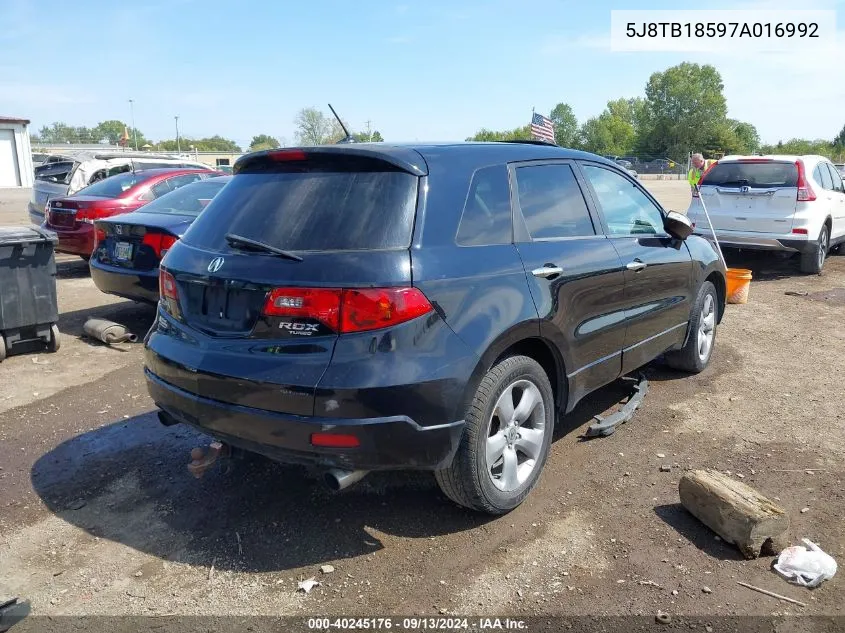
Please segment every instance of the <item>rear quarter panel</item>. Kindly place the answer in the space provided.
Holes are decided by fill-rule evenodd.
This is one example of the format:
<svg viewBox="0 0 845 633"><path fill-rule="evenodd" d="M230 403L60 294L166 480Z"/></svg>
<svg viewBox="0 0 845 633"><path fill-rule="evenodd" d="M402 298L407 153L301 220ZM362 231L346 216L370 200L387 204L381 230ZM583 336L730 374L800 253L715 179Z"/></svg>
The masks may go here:
<svg viewBox="0 0 845 633"><path fill-rule="evenodd" d="M720 321L724 313L726 297L725 268L713 244L703 237L696 235L690 235L684 242L691 255L693 270L693 287L690 292L693 297L697 296L698 289L705 280L712 275L721 282L715 284L720 295L720 310L719 315Z"/></svg>

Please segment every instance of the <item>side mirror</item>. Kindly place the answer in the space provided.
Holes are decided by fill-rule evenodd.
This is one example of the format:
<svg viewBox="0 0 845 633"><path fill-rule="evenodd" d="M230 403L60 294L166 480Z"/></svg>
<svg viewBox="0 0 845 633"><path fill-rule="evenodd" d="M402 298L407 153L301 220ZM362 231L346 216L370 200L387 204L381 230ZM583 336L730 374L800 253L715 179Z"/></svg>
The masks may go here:
<svg viewBox="0 0 845 633"><path fill-rule="evenodd" d="M664 228L668 234L677 239L684 240L693 233L693 227L692 222L686 215L673 211L669 211L666 215L664 222Z"/></svg>

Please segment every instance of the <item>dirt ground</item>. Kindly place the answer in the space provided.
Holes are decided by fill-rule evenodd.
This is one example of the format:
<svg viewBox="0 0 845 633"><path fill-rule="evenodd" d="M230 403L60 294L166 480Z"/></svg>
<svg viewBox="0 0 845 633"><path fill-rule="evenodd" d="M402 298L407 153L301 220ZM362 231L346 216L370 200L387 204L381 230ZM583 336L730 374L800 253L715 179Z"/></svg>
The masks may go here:
<svg viewBox="0 0 845 633"><path fill-rule="evenodd" d="M843 377L845 373L845 257L831 256L821 276L801 276L792 260L727 253L731 263L755 271L748 305L728 306L709 369L690 378L656 364L648 369L651 390L633 420L609 437L585 441L582 436L593 415L604 412L627 394L621 383L602 389L557 424L555 444L539 485L522 506L503 518L480 516L455 507L441 495L429 473L377 474L335 496L304 472L257 459L233 464L229 474L216 470L195 481L185 469L190 449L206 439L183 427L163 427L157 421L141 375L141 342L112 348L84 339L81 325L90 314L126 323L141 337L155 314L151 309L104 296L95 289L81 260L61 257L58 283L63 347L58 354L33 353L10 357L0 365L0 594L25 597L41 615L257 614L274 615L498 614L507 615L653 615L659 610L685 616L800 614L845 616L841 574L814 591L789 585L770 570L772 557L746 561L680 507L677 484L685 469L711 467L732 474L779 501L790 514L789 541L810 538L840 562L845 561L845 525ZM689 196L683 181L645 182L668 209L685 210ZM25 223L24 203L0 191L0 223ZM739 587L740 580L808 603L802 608ZM307 595L296 592L298 580L314 577L323 583Z"/></svg>

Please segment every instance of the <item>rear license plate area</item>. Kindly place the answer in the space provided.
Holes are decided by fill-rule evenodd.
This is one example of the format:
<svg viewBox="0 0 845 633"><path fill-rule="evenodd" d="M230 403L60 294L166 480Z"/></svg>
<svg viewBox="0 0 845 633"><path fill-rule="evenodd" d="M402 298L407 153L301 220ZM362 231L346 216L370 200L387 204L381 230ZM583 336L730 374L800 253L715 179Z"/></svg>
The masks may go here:
<svg viewBox="0 0 845 633"><path fill-rule="evenodd" d="M50 218L50 224L54 226L63 227L74 227L75 215L73 212L65 211L59 211L51 210L49 218Z"/></svg>
<svg viewBox="0 0 845 633"><path fill-rule="evenodd" d="M115 243L114 248L114 259L118 261L129 261L132 257L132 251L133 245L129 242L120 241Z"/></svg>

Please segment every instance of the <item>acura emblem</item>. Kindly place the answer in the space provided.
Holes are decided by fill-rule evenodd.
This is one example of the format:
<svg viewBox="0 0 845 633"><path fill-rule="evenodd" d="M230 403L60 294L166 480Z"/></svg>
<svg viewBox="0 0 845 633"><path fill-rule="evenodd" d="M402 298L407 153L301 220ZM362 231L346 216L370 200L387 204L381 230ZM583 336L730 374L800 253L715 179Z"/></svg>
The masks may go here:
<svg viewBox="0 0 845 633"><path fill-rule="evenodd" d="M208 272L214 273L220 270L224 263L224 257L215 257L209 264L207 268Z"/></svg>
<svg viewBox="0 0 845 633"><path fill-rule="evenodd" d="M740 190L741 190L742 193L747 193L750 191L750 187L748 186L742 186Z"/></svg>

